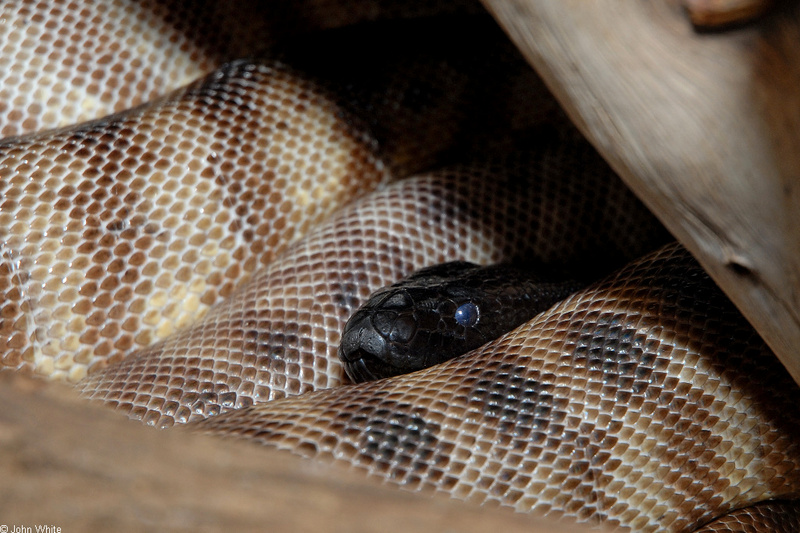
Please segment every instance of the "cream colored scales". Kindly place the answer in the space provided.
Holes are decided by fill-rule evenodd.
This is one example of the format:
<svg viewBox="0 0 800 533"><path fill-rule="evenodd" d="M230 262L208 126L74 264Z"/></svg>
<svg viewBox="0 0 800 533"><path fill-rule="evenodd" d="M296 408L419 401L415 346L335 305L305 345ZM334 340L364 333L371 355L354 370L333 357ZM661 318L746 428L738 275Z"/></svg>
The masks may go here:
<svg viewBox="0 0 800 533"><path fill-rule="evenodd" d="M534 256L552 263L632 261L664 238L661 228L585 143L570 130L530 69L490 21L457 14L440 34L403 42L400 23L372 22L377 28L302 36L314 26L314 15L275 24L271 13L231 12L224 2L191 12L170 3L4 3L3 11L0 167L0 219L3 364L6 368L78 383L84 394L158 427L187 422L205 430L248 437L319 460L343 462L412 489L432 489L477 503L491 501L550 516L568 516L646 531L689 530L740 505L797 493L795 419L786 419L798 393L787 385L783 396L760 393L752 384L790 379L767 358L749 358L766 349L682 250L671 247L586 291L483 349L482 355L388 382L345 388L335 346L347 316L371 291L427 264L459 258L483 263ZM258 30L281 27L254 50L275 59L222 62L242 56L254 40L209 22L228 19ZM386 64L373 65L379 37L393 43ZM409 23L442 28L437 21L415 20L434 8L413 5ZM331 26L336 5L307 3ZM284 42L325 43L317 51L280 49ZM374 19L376 12L358 3L352 17ZM369 64L370 76L344 80L346 75ZM352 54L340 67L331 60L335 52ZM209 41L197 41L190 29L205 31Z"/></svg>

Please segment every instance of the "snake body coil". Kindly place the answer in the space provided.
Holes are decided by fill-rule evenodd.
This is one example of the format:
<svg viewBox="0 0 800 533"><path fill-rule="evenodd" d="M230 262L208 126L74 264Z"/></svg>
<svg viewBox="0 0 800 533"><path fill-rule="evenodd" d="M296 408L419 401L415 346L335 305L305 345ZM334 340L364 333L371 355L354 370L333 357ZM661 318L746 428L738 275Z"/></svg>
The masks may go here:
<svg viewBox="0 0 800 533"><path fill-rule="evenodd" d="M800 420L794 407L800 399L800 390L763 342L686 251L676 245L670 245L573 296L511 332L463 357L406 376L317 392L220 415L198 424L206 431L245 438L306 457L350 465L384 481L413 490L440 492L475 503L496 503L556 518L567 517L635 531L692 531L716 517L754 502L795 495L800 488Z"/></svg>
<svg viewBox="0 0 800 533"><path fill-rule="evenodd" d="M723 531L732 524L797 531L800 488L800 392L768 348L686 251L669 240L663 228L566 121L540 80L477 3L417 1L362 3L310 0L294 2L91 1L42 0L0 3L0 131L0 353L3 368L77 383L83 395L149 425L165 428L180 424L215 434L241 437L320 461L343 464L405 489L438 492L459 499L637 531ZM428 265L446 262L542 264L550 270L586 266L599 280L461 357L406 375L348 386L337 352L345 322L370 294ZM466 334L472 323L489 323L487 308L449 307ZM423 18L438 9L462 11L453 18ZM404 21L372 21L401 11ZM435 346L427 362L446 359Z"/></svg>

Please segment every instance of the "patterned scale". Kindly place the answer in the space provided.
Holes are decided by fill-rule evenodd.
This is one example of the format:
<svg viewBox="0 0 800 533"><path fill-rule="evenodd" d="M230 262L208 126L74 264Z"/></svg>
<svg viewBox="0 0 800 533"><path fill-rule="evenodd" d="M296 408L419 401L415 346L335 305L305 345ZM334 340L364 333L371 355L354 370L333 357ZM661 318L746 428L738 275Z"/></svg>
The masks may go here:
<svg viewBox="0 0 800 533"><path fill-rule="evenodd" d="M751 502L795 494L800 488L800 420L795 410L800 392L785 369L686 251L671 244L592 287L573 296L520 328L465 356L431 368L393 379L309 393L299 397L257 405L204 420L197 429L247 439L309 458L348 465L405 489L441 492L471 502L507 505L521 511L643 531L690 531L720 515Z"/></svg>
<svg viewBox="0 0 800 533"><path fill-rule="evenodd" d="M356 130L332 112L333 102L301 79L279 68L249 63L234 63L207 79L152 104L75 128L16 138L0 144L0 235L3 261L0 267L0 291L3 296L2 350L4 366L33 368L39 374L76 380L109 358L149 344L197 318L211 304L228 295L236 284L310 226L360 190L369 190L388 177L365 132ZM271 112L270 107L282 106L286 111Z"/></svg>
<svg viewBox="0 0 800 533"><path fill-rule="evenodd" d="M542 83L476 1L364 0L181 1L21 0L0 3L0 253L0 368L79 383L82 394L153 426L186 424L200 431L239 437L322 461L347 465L395 485L548 516L641 531L797 531L798 460L797 388L763 343L685 251L671 244L565 301L487 346L454 361L407 376L358 386L347 386L335 351L345 319L370 292L428 264L458 259L482 263L528 259L605 275L668 239L661 227L567 123Z"/></svg>
<svg viewBox="0 0 800 533"><path fill-rule="evenodd" d="M88 377L80 385L86 397L103 400L131 416L162 427L277 398L342 384L344 377L336 350L345 321L370 293L422 267L452 258L483 264L532 258L554 266L574 263L578 258L595 257L592 267L597 269L603 256L620 263L667 237L659 225L586 143L554 143L510 157L453 168L411 178L379 190L342 211L308 235L191 327L137 354ZM599 243L592 228L619 226L615 240ZM582 217L561 217L560 207L569 198ZM591 184L591 194L579 195L583 184ZM583 163L570 166L561 163L568 160Z"/></svg>
<svg viewBox="0 0 800 533"><path fill-rule="evenodd" d="M800 509L795 501L779 501L763 503L735 510L697 530L697 533L748 533L773 532L787 532L800 531Z"/></svg>
<svg viewBox="0 0 800 533"><path fill-rule="evenodd" d="M132 2L127 0L16 0L0 3L0 112L0 138L75 124L125 110L154 99L208 74L227 61L266 54L285 38L325 29L384 19L415 18L440 13L478 13L481 6L468 0L442 1L412 0L398 1L304 0L280 1L240 0L233 2L222 0L144 0Z"/></svg>
<svg viewBox="0 0 800 533"><path fill-rule="evenodd" d="M275 60L232 62L183 89L139 107L78 126L0 140L0 221L2 321L0 328L1 365L71 382L154 342L192 322L334 209L388 180L406 175L464 145L460 133L466 125L478 127L491 139L513 119L521 129L552 113L556 107L534 74L495 27L482 18L467 18L466 26L419 42L411 58L404 54L373 69L358 83L345 76L325 75L332 70L351 72L360 64L349 59L361 39L396 41L398 29L370 27L355 33L325 32L293 50L295 69ZM508 93L531 94L534 104L508 116ZM500 102L477 113L468 111L484 100ZM487 72L497 76L497 83L478 82ZM484 55L478 54L476 41L487 43ZM458 43L471 43L463 52Z"/></svg>

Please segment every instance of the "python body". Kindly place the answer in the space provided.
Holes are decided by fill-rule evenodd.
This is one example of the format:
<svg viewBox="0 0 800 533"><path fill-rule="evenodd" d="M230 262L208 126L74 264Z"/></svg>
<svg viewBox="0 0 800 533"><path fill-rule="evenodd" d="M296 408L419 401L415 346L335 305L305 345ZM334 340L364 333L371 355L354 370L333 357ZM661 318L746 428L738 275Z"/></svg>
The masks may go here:
<svg viewBox="0 0 800 533"><path fill-rule="evenodd" d="M555 125L550 142L540 143L542 130L521 142L514 132L553 118L552 101L539 95L536 78L491 25L471 22L462 32L434 23L442 38L415 39L417 61L398 56L370 82L348 77L377 68L335 59L357 57L369 32L355 30L272 60L232 62L190 86L137 109L73 128L9 138L0 143L4 366L77 382L84 394L154 426L188 423L199 430L246 438L322 461L340 462L413 490L434 490L476 503L497 502L523 511L645 531L691 531L741 506L745 508L720 520L741 524L779 508L786 532L792 530L794 506L751 504L798 495L797 389L763 343L685 251L671 244L612 275L608 273L664 241L664 232L595 154L566 128ZM345 320L370 293L426 265L455 260L486 264L532 258L553 267L574 263L592 266L603 279L469 355L413 374L347 388L336 352ZM59 47L48 18L85 36L75 18L112 19L118 3L65 17L56 2L17 9L13 2L2 5L22 65L42 48L52 56ZM37 95L16 66L2 88L15 109L4 116L6 136L60 124L52 109L68 108L54 96L34 105L23 99ZM175 65L200 56L199 65L172 79L198 76L238 51L204 55L181 43ZM137 3L145 27L174 19L181 5ZM94 80L118 71L101 52ZM370 37L402 42L384 26ZM71 79L43 68L43 79ZM113 32L130 27L124 11ZM94 86L78 73L75 86ZM126 57L125 67L146 64Z"/></svg>

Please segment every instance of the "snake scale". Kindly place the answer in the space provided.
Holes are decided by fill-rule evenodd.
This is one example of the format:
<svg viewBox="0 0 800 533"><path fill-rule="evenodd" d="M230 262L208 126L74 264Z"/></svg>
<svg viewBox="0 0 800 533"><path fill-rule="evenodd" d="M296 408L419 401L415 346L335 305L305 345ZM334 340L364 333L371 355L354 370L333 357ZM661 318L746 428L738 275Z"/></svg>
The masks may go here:
<svg viewBox="0 0 800 533"><path fill-rule="evenodd" d="M83 2L7 2L0 6L0 132L1 358L4 369L75 382L84 395L153 426L189 425L199 431L251 440L319 461L340 463L403 488L443 493L459 499L635 531L798 531L799 449L797 406L800 392L763 342L685 250L678 246L566 121L537 77L478 6L469 2L236 2ZM335 352L346 319L370 293L425 266L453 259L481 264L530 259L553 268L592 272L596 281L513 331L464 356L410 375L349 386Z"/></svg>

